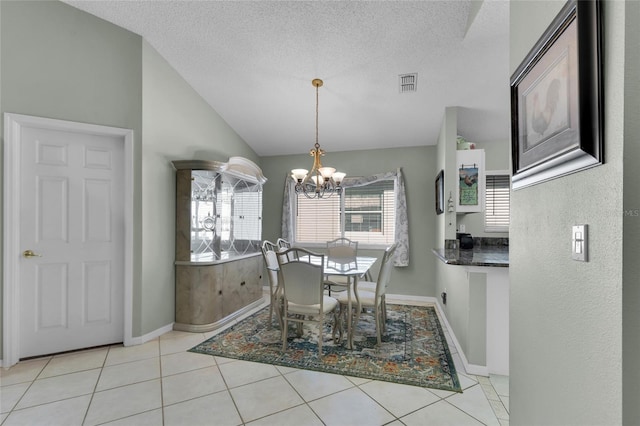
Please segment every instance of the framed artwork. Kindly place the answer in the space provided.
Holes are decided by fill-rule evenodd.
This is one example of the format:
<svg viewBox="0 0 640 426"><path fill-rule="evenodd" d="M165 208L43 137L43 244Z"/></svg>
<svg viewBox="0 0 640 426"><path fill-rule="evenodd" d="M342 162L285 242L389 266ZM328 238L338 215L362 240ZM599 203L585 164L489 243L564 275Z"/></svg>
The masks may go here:
<svg viewBox="0 0 640 426"><path fill-rule="evenodd" d="M603 92L602 87L600 2L596 0L569 0L515 72L511 78L511 106L513 190L542 182L598 165L603 163Z"/></svg>
<svg viewBox="0 0 640 426"><path fill-rule="evenodd" d="M437 215L444 213L444 170L441 170L437 176L435 182L435 207Z"/></svg>
<svg viewBox="0 0 640 426"><path fill-rule="evenodd" d="M479 170L477 164L469 165L462 165L459 169L459 206L477 206L479 202L478 184Z"/></svg>

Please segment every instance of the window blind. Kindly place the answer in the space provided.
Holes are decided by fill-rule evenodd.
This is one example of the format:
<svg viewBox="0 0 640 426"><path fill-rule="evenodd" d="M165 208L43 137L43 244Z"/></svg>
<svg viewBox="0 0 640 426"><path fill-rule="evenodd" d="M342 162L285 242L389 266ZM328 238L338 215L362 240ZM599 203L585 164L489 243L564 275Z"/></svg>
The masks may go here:
<svg viewBox="0 0 640 426"><path fill-rule="evenodd" d="M259 241L262 234L261 226L262 204L261 192L255 191L235 193L234 196L233 204L234 212L234 219L236 224L233 235L235 240L240 240Z"/></svg>
<svg viewBox="0 0 640 426"><path fill-rule="evenodd" d="M509 175L491 175L487 174L486 179L485 217L485 231L501 231L508 232L510 221L510 179Z"/></svg>
<svg viewBox="0 0 640 426"><path fill-rule="evenodd" d="M344 222L344 237L358 241L362 244L390 244L394 241L395 211L394 180L376 182L365 186L346 188L344 208L345 213Z"/></svg>
<svg viewBox="0 0 640 426"><path fill-rule="evenodd" d="M296 236L295 239L298 242L325 242L340 237L340 211L341 197L336 194L329 198L311 199L302 194L297 194Z"/></svg>
<svg viewBox="0 0 640 426"><path fill-rule="evenodd" d="M303 243L322 243L343 236L358 241L362 244L372 244L387 245L393 243L395 230L395 192L393 180L378 181L365 186L345 188L339 196L335 195L327 199L308 199L302 193L296 196L297 209L295 241Z"/></svg>

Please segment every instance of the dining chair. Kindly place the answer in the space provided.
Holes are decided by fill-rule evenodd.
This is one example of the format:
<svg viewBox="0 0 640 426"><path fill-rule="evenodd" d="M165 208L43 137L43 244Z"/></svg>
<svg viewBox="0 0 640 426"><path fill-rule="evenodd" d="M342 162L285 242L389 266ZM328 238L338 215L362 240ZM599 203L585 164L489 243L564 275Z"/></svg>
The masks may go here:
<svg viewBox="0 0 640 426"><path fill-rule="evenodd" d="M276 254L278 250L277 245L266 239L262 244L261 248L267 272L269 283L270 298L269 317L269 326L273 325L272 324L273 313L276 309L276 314L281 327L280 300L278 282L278 274L279 266Z"/></svg>
<svg viewBox="0 0 640 426"><path fill-rule="evenodd" d="M289 241L282 238L278 238L276 242L276 243L278 247L278 251L283 251L292 248L292 244ZM290 256L293 256L293 253L291 253ZM291 260L291 258L288 259Z"/></svg>
<svg viewBox="0 0 640 426"><path fill-rule="evenodd" d="M326 249L328 258L341 260L356 259L358 247L358 242L343 237L326 242ZM350 282L349 277L341 276L333 276L329 275L325 277L325 286L330 296L332 290L344 291L348 286Z"/></svg>
<svg viewBox="0 0 640 426"><path fill-rule="evenodd" d="M287 349L288 327L289 322L298 323L298 328L297 332L300 336L305 323L316 323L318 328L318 356L322 358L323 327L326 315L332 313L334 322L332 331L334 337L339 324L338 309L338 301L334 298L324 294L324 272L325 255L312 252L302 248L291 248L277 253L279 268L279 283L283 300L282 317L282 329L283 351Z"/></svg>
<svg viewBox="0 0 640 426"><path fill-rule="evenodd" d="M358 281L356 291L361 307L366 308L373 308L373 313L375 318L378 346L382 341L382 335L386 330L386 322L387 318L386 307L386 290L389 283L392 269L392 261L396 250L397 244L393 244L386 249L383 255L381 267L376 282L364 281ZM352 314L346 312L348 304L348 294L351 290L346 291L338 294L336 297L340 304L340 313L348 315ZM357 312L355 321L353 327L355 328L361 312Z"/></svg>

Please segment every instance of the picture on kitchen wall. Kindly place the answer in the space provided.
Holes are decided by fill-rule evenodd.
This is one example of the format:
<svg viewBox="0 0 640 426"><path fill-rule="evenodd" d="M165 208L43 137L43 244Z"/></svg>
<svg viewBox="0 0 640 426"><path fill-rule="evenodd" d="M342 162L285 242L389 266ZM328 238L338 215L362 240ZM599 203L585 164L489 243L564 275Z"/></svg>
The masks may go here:
<svg viewBox="0 0 640 426"><path fill-rule="evenodd" d="M570 0L564 7L512 76L511 81L511 92L513 189L529 186L598 165L603 163L601 60L599 56L601 39L600 30L600 3L594 0L580 1Z"/></svg>
<svg viewBox="0 0 640 426"><path fill-rule="evenodd" d="M444 172L442 169L438 174L435 181L435 207L437 215L444 213Z"/></svg>
<svg viewBox="0 0 640 426"><path fill-rule="evenodd" d="M464 206L477 206L479 201L478 194L478 169L477 165L465 165L463 164L459 170L459 205Z"/></svg>

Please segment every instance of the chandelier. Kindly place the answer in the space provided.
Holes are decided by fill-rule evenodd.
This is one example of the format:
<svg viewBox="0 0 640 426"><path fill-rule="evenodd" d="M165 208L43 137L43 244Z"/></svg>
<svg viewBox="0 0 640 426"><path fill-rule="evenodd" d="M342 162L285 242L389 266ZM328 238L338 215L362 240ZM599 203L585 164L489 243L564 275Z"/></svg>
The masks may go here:
<svg viewBox="0 0 640 426"><path fill-rule="evenodd" d="M324 150L320 149L320 145L318 141L318 90L323 84L322 79L313 79L312 84L316 89L316 125L315 129L316 141L313 149L310 150L310 154L314 159L313 166L310 172L305 169L292 169L291 175L295 182L295 192L298 194L302 193L308 198L329 198L335 193L340 193L342 188L340 186L346 174L341 172L336 172L335 168L322 166L320 157L324 155Z"/></svg>

